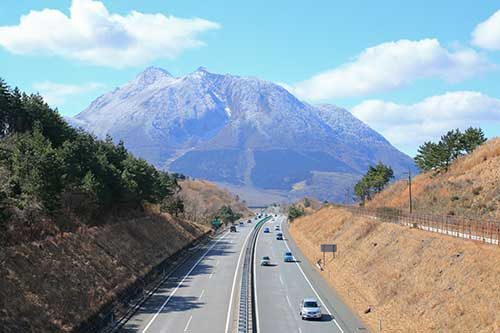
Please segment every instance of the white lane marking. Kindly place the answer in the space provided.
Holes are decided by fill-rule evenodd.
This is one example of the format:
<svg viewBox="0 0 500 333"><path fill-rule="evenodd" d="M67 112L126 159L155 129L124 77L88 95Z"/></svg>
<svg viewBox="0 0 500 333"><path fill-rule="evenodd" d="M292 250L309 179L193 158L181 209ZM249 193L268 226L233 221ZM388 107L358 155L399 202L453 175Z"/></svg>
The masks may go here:
<svg viewBox="0 0 500 333"><path fill-rule="evenodd" d="M209 276L209 279L211 279L214 273L213 271Z"/></svg>
<svg viewBox="0 0 500 333"><path fill-rule="evenodd" d="M298 329L299 333L302 333L302 331L300 327Z"/></svg>
<svg viewBox="0 0 500 333"><path fill-rule="evenodd" d="M247 242L251 233L251 231L250 231L247 236L244 242L242 249L241 248L240 253L235 270L231 292L229 305L228 308L226 320L226 325L225 332L228 333L229 331L229 321L232 308L232 303L234 295L235 288L237 275L238 268L239 268L242 257L243 252L246 247Z"/></svg>
<svg viewBox="0 0 500 333"><path fill-rule="evenodd" d="M339 329L342 333L344 332L328 308L325 304L312 284L307 277L297 261L295 261L295 263L299 269L306 281L313 291L316 296L320 301L323 306L327 312L332 318L334 322ZM288 241L285 241L285 244L288 250L291 252L291 250L288 244Z"/></svg>
<svg viewBox="0 0 500 333"><path fill-rule="evenodd" d="M217 259L214 266L215 267L219 264L219 260Z"/></svg>
<svg viewBox="0 0 500 333"><path fill-rule="evenodd" d="M292 308L292 305L288 296L289 295L286 295L286 299L289 306Z"/></svg>
<svg viewBox="0 0 500 333"><path fill-rule="evenodd" d="M282 278L281 273L279 276L279 277L280 282L283 286L284 282Z"/></svg>
<svg viewBox="0 0 500 333"><path fill-rule="evenodd" d="M184 332L187 332L189 326L192 319L192 314L189 318L187 323L184 329Z"/></svg>
<svg viewBox="0 0 500 333"><path fill-rule="evenodd" d="M198 298L198 300L200 300L204 294L205 290L204 288Z"/></svg>
<svg viewBox="0 0 500 333"><path fill-rule="evenodd" d="M216 240L213 245L210 246L207 250L196 262L177 285L176 287L168 297L167 299L155 314L152 319L151 319L141 333L145 333L149 328L153 322L157 317L166 305L175 294L177 290L178 290L180 286L196 267L205 257L212 249L216 244L230 233L226 231L226 233Z"/></svg>

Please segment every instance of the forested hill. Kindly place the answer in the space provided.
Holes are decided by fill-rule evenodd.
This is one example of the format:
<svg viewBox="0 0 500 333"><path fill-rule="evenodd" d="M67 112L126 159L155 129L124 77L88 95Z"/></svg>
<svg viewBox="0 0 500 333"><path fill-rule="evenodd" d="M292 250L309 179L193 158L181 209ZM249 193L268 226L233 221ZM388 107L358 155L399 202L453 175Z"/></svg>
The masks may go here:
<svg viewBox="0 0 500 333"><path fill-rule="evenodd" d="M144 160L136 158L126 150L122 143L115 144L110 137L100 141L88 133L71 128L56 111L50 108L39 95L30 95L8 87L4 80L0 80L0 206L1 240L2 246L27 241L36 240L61 231L72 231L84 224L92 225L105 223L111 212L116 216L122 211L141 210L145 203L160 203L174 194L178 189L176 176L158 170Z"/></svg>

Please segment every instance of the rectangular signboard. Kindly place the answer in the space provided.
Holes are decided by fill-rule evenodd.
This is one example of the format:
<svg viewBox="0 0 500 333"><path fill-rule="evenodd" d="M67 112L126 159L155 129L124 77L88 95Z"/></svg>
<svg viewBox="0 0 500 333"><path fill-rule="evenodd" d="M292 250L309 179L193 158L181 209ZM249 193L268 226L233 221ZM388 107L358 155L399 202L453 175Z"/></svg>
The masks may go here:
<svg viewBox="0 0 500 333"><path fill-rule="evenodd" d="M321 252L337 252L337 245L335 244L321 244Z"/></svg>

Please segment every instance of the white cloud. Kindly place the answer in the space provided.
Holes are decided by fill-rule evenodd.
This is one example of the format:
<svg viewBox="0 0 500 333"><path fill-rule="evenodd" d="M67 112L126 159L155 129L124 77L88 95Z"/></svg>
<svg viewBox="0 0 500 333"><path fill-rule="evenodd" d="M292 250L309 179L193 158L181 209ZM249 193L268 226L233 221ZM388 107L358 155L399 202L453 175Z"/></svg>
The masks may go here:
<svg viewBox="0 0 500 333"><path fill-rule="evenodd" d="M441 46L437 39L424 39L418 41L402 40L384 43L366 49L351 62L344 64L337 68L317 74L309 79L286 88L300 97L309 100L318 100L341 97L358 96L398 88L408 84L418 79L429 78L438 78L450 82L457 82L493 67L482 55L471 49L460 49L451 51Z"/></svg>
<svg viewBox="0 0 500 333"><path fill-rule="evenodd" d="M486 20L477 25L472 34L472 43L477 46L490 50L500 50L500 10L496 12Z"/></svg>
<svg viewBox="0 0 500 333"><path fill-rule="evenodd" d="M500 99L493 98L479 92L469 91L455 91L427 98L420 102L413 104L400 104L378 100L366 100L352 109L353 114L386 137L391 143L407 152L414 152L419 145L428 140L438 141L441 135L454 128L464 129L470 126L483 126L487 124L500 124Z"/></svg>
<svg viewBox="0 0 500 333"><path fill-rule="evenodd" d="M59 10L49 9L44 9L40 11L32 11L21 17L19 25L0 27L0 45L15 54L44 54L55 55L99 65L119 68L147 63L158 58L173 58L186 49L198 47L205 44L196 37L200 32L221 27L217 23L198 18L185 19L161 14L145 14L134 11L125 16L110 14L101 1L87 0L72 0L69 17Z"/></svg>
<svg viewBox="0 0 500 333"><path fill-rule="evenodd" d="M93 82L87 83L80 85L62 84L46 81L42 82L36 83L33 86L36 91L40 93L48 104L54 107L64 104L68 99L68 98L94 91L105 86L102 84Z"/></svg>

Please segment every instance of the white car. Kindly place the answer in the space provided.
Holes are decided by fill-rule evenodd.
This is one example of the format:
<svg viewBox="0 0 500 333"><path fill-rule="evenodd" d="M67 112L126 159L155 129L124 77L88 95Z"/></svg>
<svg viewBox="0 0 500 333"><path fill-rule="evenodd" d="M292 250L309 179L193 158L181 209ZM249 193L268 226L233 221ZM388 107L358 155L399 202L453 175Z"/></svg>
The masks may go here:
<svg viewBox="0 0 500 333"><path fill-rule="evenodd" d="M322 315L320 307L316 299L312 298L306 298L301 301L300 306L300 313L302 320L309 319L321 319Z"/></svg>
<svg viewBox="0 0 500 333"><path fill-rule="evenodd" d="M278 225L275 226L275 231L280 231L280 226Z"/></svg>

